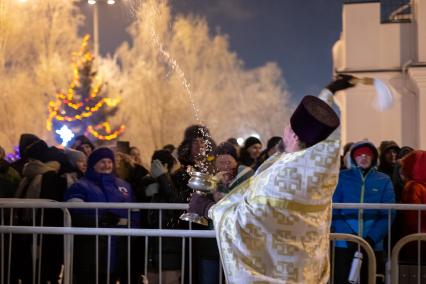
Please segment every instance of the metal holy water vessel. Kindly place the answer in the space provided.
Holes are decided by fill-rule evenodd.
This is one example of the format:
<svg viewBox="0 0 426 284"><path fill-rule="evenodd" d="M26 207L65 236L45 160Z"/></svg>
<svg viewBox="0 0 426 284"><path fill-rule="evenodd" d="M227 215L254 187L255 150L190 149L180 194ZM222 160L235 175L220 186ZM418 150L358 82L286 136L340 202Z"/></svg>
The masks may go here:
<svg viewBox="0 0 426 284"><path fill-rule="evenodd" d="M201 195L205 195L213 191L216 187L216 183L211 175L197 171L191 170L190 175L191 177L188 182L188 186L192 189L197 193ZM195 213L188 213L181 214L180 219L182 220L200 224L208 227L208 220L204 216L200 216Z"/></svg>
<svg viewBox="0 0 426 284"><path fill-rule="evenodd" d="M204 173L196 171L191 171L190 173L191 177L188 182L188 186L192 189L196 191L198 193L205 194L211 192L215 189L215 183L212 176L206 173Z"/></svg>

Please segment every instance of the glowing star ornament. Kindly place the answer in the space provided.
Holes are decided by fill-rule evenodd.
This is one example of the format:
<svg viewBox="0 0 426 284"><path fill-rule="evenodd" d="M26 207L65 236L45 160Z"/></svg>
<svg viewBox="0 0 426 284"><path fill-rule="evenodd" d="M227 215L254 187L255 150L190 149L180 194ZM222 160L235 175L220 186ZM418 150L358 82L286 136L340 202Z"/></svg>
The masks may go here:
<svg viewBox="0 0 426 284"><path fill-rule="evenodd" d="M68 127L64 125L64 126L61 127L61 129L54 131L58 134L59 134L62 141L61 145L66 146L68 142L70 142L75 135Z"/></svg>

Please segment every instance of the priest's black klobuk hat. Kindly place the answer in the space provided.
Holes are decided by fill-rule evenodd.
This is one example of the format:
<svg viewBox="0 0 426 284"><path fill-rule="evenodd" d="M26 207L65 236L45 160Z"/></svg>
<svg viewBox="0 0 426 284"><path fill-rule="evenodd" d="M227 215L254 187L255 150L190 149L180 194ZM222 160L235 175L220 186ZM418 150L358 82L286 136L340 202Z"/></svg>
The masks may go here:
<svg viewBox="0 0 426 284"><path fill-rule="evenodd" d="M324 140L339 126L340 122L339 118L333 109L325 102L317 97L311 96L305 96L296 109L290 119L290 124L292 129L302 142L304 142L309 147Z"/></svg>

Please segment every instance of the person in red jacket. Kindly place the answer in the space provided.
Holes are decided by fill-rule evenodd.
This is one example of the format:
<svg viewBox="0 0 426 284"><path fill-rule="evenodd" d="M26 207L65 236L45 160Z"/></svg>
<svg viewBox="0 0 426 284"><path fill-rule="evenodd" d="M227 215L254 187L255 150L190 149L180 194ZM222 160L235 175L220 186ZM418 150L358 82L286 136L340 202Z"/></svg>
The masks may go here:
<svg viewBox="0 0 426 284"><path fill-rule="evenodd" d="M406 182L402 191L402 202L410 204L426 204L426 151L420 150L416 150L407 155L400 161L401 167L401 173L403 178ZM418 211L403 211L404 226L403 230L405 235L417 233L422 233L426 232L426 211L421 211L421 217L420 232L418 226L419 218ZM401 250L402 256L403 259L406 254L411 259L416 260L417 248L416 244L414 243ZM426 254L426 247L422 245L422 258L425 258Z"/></svg>

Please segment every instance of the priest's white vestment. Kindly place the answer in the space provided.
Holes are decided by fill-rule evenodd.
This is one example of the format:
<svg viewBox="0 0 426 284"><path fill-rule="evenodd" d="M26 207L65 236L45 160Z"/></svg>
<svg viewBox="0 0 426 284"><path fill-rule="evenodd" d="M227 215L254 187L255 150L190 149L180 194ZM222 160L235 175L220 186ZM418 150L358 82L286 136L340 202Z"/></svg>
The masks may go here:
<svg viewBox="0 0 426 284"><path fill-rule="evenodd" d="M297 283L312 284L327 283L329 276L329 237L331 218L331 202L338 178L340 141L329 140L300 151L292 153L283 153L272 161L265 162L268 166L262 166L253 177L233 190L209 210L209 217L213 220L227 283Z"/></svg>

